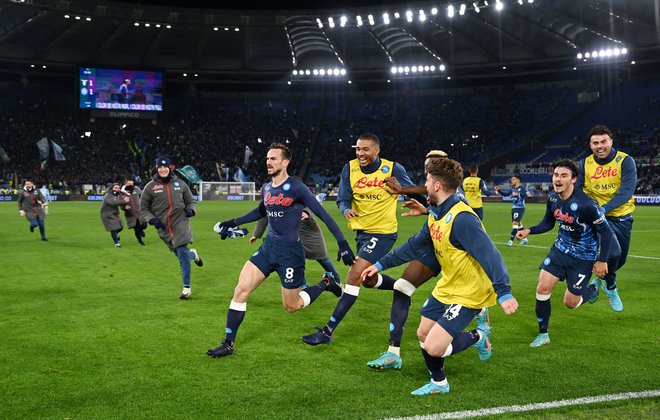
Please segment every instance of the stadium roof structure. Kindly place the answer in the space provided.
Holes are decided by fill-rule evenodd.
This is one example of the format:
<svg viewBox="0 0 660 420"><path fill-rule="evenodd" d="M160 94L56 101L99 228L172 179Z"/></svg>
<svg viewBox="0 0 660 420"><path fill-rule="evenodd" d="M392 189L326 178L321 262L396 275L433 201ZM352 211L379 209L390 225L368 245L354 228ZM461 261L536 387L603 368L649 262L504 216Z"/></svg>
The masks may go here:
<svg viewBox="0 0 660 420"><path fill-rule="evenodd" d="M408 3L386 1L369 5L352 2L333 7L326 2L269 3L274 9L265 9L263 3L241 2L241 10L216 9L208 2L192 0L185 2L162 0L133 3L109 1L61 0L1 0L0 5L0 69L6 72L58 71L80 66L164 70L168 77L197 77L201 80L239 81L382 80L393 78L472 78L568 71L574 68L608 65L653 64L660 62L660 22L657 0L445 0Z"/></svg>

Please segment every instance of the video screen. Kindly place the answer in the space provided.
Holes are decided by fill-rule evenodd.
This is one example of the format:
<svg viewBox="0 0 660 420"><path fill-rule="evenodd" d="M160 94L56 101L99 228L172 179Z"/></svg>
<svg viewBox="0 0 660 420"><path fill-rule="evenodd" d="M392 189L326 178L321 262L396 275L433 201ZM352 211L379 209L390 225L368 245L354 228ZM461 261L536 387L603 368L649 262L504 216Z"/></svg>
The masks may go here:
<svg viewBox="0 0 660 420"><path fill-rule="evenodd" d="M155 71L145 71L91 68L80 68L79 75L79 108L109 110L154 111L163 111L162 93L163 89L163 73Z"/></svg>

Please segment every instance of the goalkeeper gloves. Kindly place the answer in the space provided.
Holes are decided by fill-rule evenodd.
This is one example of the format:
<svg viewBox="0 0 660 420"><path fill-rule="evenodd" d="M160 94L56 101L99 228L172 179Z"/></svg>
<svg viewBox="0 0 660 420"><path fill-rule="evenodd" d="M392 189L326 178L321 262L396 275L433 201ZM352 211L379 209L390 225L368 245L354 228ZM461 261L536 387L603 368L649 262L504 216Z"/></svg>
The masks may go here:
<svg viewBox="0 0 660 420"><path fill-rule="evenodd" d="M221 239L224 240L229 236L229 229L232 228L236 228L237 226L236 222L233 219L231 220L219 222L214 226L213 230L220 235Z"/></svg>

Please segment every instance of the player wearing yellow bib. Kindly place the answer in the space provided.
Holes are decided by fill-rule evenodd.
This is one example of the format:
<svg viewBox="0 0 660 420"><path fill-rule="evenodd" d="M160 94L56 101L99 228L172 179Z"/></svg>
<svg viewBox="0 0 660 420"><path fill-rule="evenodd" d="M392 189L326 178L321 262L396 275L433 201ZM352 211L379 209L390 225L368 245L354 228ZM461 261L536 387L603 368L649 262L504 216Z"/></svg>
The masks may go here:
<svg viewBox="0 0 660 420"><path fill-rule="evenodd" d="M420 257L429 251L434 253L442 268L442 275L420 312L422 318L417 333L427 367L431 375L431 382L412 392L413 395L426 395L450 392L450 388L444 373L444 359L474 345L482 362L491 357L490 325L482 324L472 331L463 331L482 309L499 303L507 315L517 311L518 303L511 293L508 274L501 255L485 231L482 224L473 210L460 199L456 192L462 178L462 170L459 163L450 159L430 160L426 167L426 186L430 206L428 219L417 234L373 265L364 270L362 278L372 276L380 271L406 263Z"/></svg>
<svg viewBox="0 0 660 420"><path fill-rule="evenodd" d="M478 177L478 166L473 165L469 168L470 176L465 178L462 183L462 188L469 205L474 211L478 215L479 219L483 220L483 206L482 193L487 196L493 195L497 192L488 190L484 181Z"/></svg>
<svg viewBox="0 0 660 420"><path fill-rule="evenodd" d="M608 260L608 273L602 277L595 278L592 282L596 287L596 291L588 302L595 303L598 298L598 290L602 284L605 293L613 310L619 312L623 310L623 304L619 296L616 281L616 272L625 264L629 250L633 220L633 212L635 208L633 196L637 181L636 165L634 159L625 153L614 149L611 131L605 125L596 125L590 130L589 137L590 147L593 154L582 160L578 163L579 173L575 188L582 188L585 193L596 201L605 215L608 222L614 232L621 249L621 255L616 259L616 255Z"/></svg>
<svg viewBox="0 0 660 420"><path fill-rule="evenodd" d="M414 186L403 165L379 157L380 149L380 142L376 134L364 133L356 141L356 158L345 165L342 171L337 201L338 208L348 221L348 226L356 232L357 258L349 270L344 290L329 320L323 328L301 338L308 345L330 344L335 329L357 300L362 281L360 275L365 268L389 252L397 239L398 224L396 216L398 195L387 188L385 179L393 176L404 186ZM404 288L399 287L394 279L377 276L374 282L364 282L365 287L373 287L383 290L393 290L392 323L390 330L390 352L399 355L401 338L411 299Z"/></svg>

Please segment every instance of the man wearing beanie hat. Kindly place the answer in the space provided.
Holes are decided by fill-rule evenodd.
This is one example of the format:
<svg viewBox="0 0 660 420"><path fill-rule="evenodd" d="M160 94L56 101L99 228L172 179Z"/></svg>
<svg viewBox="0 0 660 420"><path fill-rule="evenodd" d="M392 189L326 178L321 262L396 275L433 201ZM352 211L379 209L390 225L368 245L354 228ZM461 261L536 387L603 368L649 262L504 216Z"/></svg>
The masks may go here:
<svg viewBox="0 0 660 420"><path fill-rule="evenodd" d="M30 180L26 180L24 187L18 193L18 200L19 215L26 217L30 224L30 231L34 232L35 227L39 227L42 241L47 241L45 233L45 221L46 213L43 206L47 201L43 194L35 188L33 182Z"/></svg>
<svg viewBox="0 0 660 420"><path fill-rule="evenodd" d="M195 249L188 249L188 244L193 242L190 220L196 213L196 203L188 186L177 178L173 171L173 167L169 157L161 156L154 161L156 171L152 180L145 187L140 200L140 217L142 221L155 227L160 237L170 250L175 253L179 260L183 284L183 290L179 299L189 299L191 295L190 281L191 261L201 267L203 262Z"/></svg>
<svg viewBox="0 0 660 420"><path fill-rule="evenodd" d="M104 196L100 212L100 214L105 230L111 234L115 247L117 248L121 247L119 240L119 233L124 228L119 215L119 208L124 206L128 203L128 198L121 195L119 183L114 183Z"/></svg>

